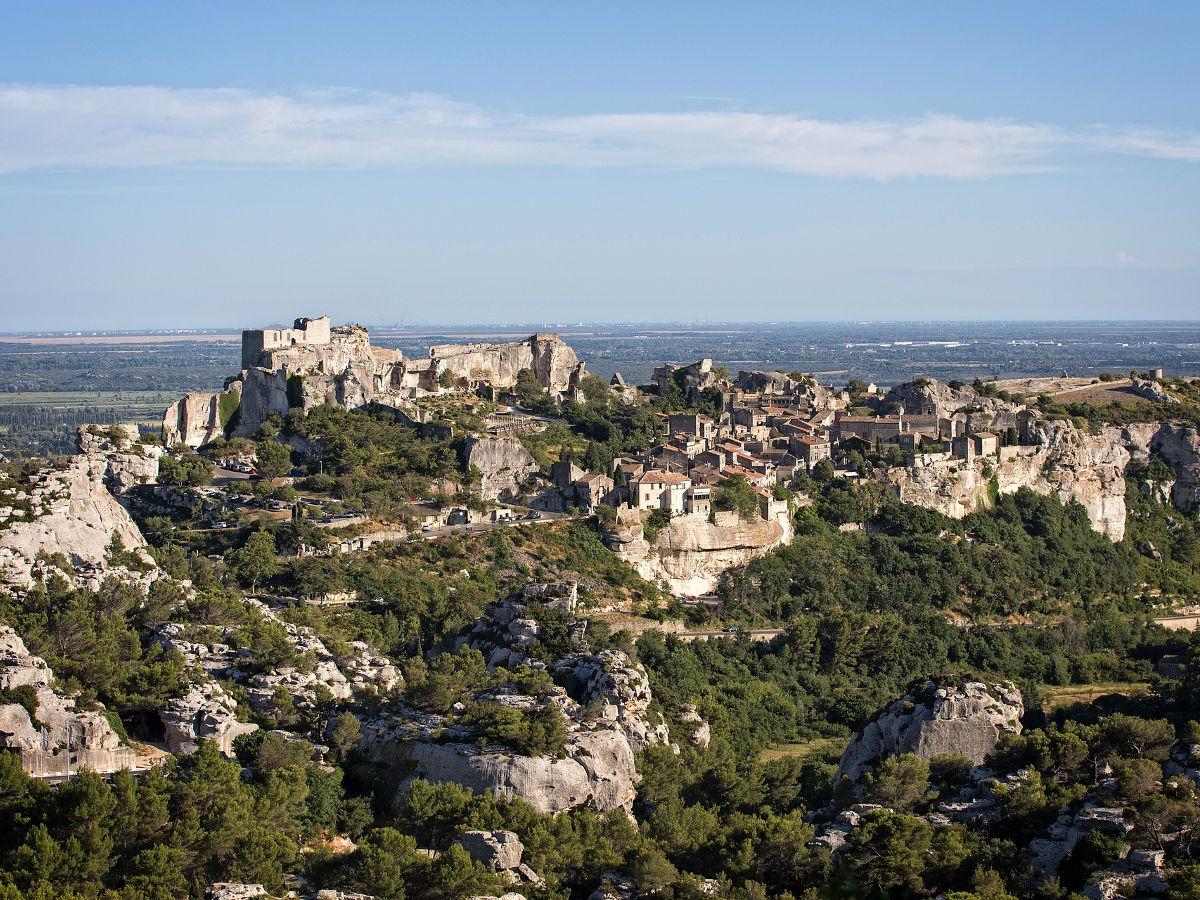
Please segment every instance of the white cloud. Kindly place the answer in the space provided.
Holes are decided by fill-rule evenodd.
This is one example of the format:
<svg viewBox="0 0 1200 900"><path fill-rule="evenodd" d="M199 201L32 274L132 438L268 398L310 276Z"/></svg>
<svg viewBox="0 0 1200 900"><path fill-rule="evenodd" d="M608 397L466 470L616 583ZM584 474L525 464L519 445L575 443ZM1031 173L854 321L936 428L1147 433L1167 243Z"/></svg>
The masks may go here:
<svg viewBox="0 0 1200 900"><path fill-rule="evenodd" d="M0 173L54 167L137 167L197 164L360 167L489 164L697 168L717 166L747 167L810 175L888 179L921 177L974 178L1045 170L1057 164L1056 156L1071 148L1200 161L1200 136L1102 130L1075 133L1047 125L931 114L915 119L834 121L788 115L728 111L528 116L495 113L435 95L329 90L282 94L235 89L180 89L152 86L62 86L0 85Z"/></svg>
<svg viewBox="0 0 1200 900"><path fill-rule="evenodd" d="M1119 251L1114 254L1114 259L1119 263L1123 265L1134 265L1140 262L1138 258L1124 251Z"/></svg>

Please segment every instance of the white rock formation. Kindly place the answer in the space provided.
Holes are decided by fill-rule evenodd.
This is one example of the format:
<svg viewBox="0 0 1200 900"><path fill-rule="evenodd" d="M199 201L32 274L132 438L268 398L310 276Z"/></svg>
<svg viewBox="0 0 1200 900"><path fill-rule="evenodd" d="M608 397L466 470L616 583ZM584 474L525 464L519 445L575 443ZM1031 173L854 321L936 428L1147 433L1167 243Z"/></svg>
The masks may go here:
<svg viewBox="0 0 1200 900"><path fill-rule="evenodd" d="M550 814L585 805L601 811L630 806L636 795L637 776L631 748L623 732L615 727L591 731L577 731L568 738L565 758L527 756L496 748L482 748L474 744L442 744L417 742L401 746L404 758L415 766L414 775L438 782L452 782L499 796L524 800L540 812Z"/></svg>
<svg viewBox="0 0 1200 900"><path fill-rule="evenodd" d="M597 654L568 657L553 666L554 674L568 678L568 691L583 706L603 720L615 723L622 728L633 750L638 753L653 744L670 744L668 725L660 716L653 721L649 708L653 698L645 669L620 650L608 650Z"/></svg>
<svg viewBox="0 0 1200 900"><path fill-rule="evenodd" d="M160 715L165 731L165 739L170 751L176 754L189 754L197 751L201 740L213 740L226 756L233 756L232 744L237 737L257 731L257 724L237 721L236 703L214 680L193 684L185 695L171 700Z"/></svg>
<svg viewBox="0 0 1200 900"><path fill-rule="evenodd" d="M715 524L700 516L677 516L658 532L653 546L646 540L643 524L624 510L616 523L605 529L604 542L620 558L635 568L642 577L655 582L665 582L672 593L681 596L695 596L709 593L714 590L722 573L747 563L790 541L793 535L792 523L786 512L768 519L758 518L740 519L733 513L717 513Z"/></svg>
<svg viewBox="0 0 1200 900"><path fill-rule="evenodd" d="M477 469L481 477L480 491L482 499L511 501L517 498L521 484L531 475L538 472L538 465L530 453L518 439L510 437L470 437L465 440L464 461L469 471Z"/></svg>
<svg viewBox="0 0 1200 900"><path fill-rule="evenodd" d="M1064 502L1074 500L1084 506L1094 529L1118 542L1124 535L1126 516L1124 470L1131 456L1123 445L1104 434L1094 435L1065 422L1041 422L1037 428L1042 444L1002 449L1000 457L936 460L924 466L919 459L914 467L889 469L886 476L902 501L931 508L954 519L991 505L990 482L994 479L999 494L1010 494L1025 486L1040 494L1057 494Z"/></svg>
<svg viewBox="0 0 1200 900"><path fill-rule="evenodd" d="M120 746L120 738L110 725L102 709L95 711L77 710L73 699L63 697L53 690L53 673L43 658L29 653L22 639L9 627L0 625L0 689L32 688L36 697L35 723L26 708L18 703L0 704L0 747L19 752L26 770L35 775L57 775L66 771L67 759L66 748L72 748L73 768L87 767L102 774L132 767L136 756L130 748Z"/></svg>
<svg viewBox="0 0 1200 900"><path fill-rule="evenodd" d="M128 438L114 441L88 433L86 425L80 432L81 452L62 465L48 467L30 477L17 499L28 500L32 510L25 519L6 522L0 529L0 586L18 590L33 587L35 563L39 555L63 553L74 565L103 571L108 563L108 551L115 535L127 550L142 551L147 544L134 522L112 492L157 476L158 450L133 444ZM144 563L152 568L154 561L142 553Z"/></svg>
<svg viewBox="0 0 1200 900"><path fill-rule="evenodd" d="M690 729L687 740L696 747L703 749L709 746L711 739L711 728L709 724L699 713L694 705L690 704L684 706L679 716L681 722Z"/></svg>
<svg viewBox="0 0 1200 900"><path fill-rule="evenodd" d="M1010 681L991 685L971 680L943 687L929 680L914 688L883 710L848 746L840 762L837 777L857 781L885 757L910 752L926 760L943 753L961 754L979 765L994 747L1003 733L1020 733L1024 708L1020 692Z"/></svg>
<svg viewBox="0 0 1200 900"><path fill-rule="evenodd" d="M438 345L431 348L427 359L409 359L400 351L372 346L367 330L360 326L330 327L327 317L297 321L293 329L250 330L243 333L242 372L228 380L221 394L191 394L170 406L163 415L164 443L199 446L227 433L233 436L251 436L272 413L286 415L290 409L306 410L328 402L350 410L374 402L396 407L413 398L442 391L443 375L454 383L485 384L501 390L512 389L521 369L531 369L544 389L557 396L575 387L586 370L569 346L555 334L535 334L525 340L507 344Z"/></svg>
<svg viewBox="0 0 1200 900"><path fill-rule="evenodd" d="M473 860L481 863L491 870L496 872L516 870L521 864L524 846L515 832L504 830L493 831L471 830L463 833L457 841L468 853Z"/></svg>

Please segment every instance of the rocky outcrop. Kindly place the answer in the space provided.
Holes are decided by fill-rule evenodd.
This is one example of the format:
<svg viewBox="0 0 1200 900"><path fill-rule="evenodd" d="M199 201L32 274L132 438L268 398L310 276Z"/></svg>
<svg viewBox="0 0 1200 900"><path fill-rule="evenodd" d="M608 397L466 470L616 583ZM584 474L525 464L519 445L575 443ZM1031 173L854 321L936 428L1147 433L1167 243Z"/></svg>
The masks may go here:
<svg viewBox="0 0 1200 900"><path fill-rule="evenodd" d="M226 392L230 395L222 402L222 394L191 392L168 407L164 413L162 428L163 440L167 446L184 445L192 447L199 447L225 436L227 422L222 422L221 409L223 404L232 411L240 405L240 384Z"/></svg>
<svg viewBox="0 0 1200 900"><path fill-rule="evenodd" d="M473 830L464 832L457 841L468 853L472 859L483 864L493 872L516 870L521 864L524 847L515 831L493 831Z"/></svg>
<svg viewBox="0 0 1200 900"><path fill-rule="evenodd" d="M504 344L449 344L432 346L429 351L431 380L436 383L444 374L455 380L463 379L472 384L485 384L497 389L506 390L516 387L518 373L524 369L531 370L542 387L555 396L562 395L577 385L586 370L572 349L555 333L537 333L522 341Z"/></svg>
<svg viewBox="0 0 1200 900"><path fill-rule="evenodd" d="M1169 489L1170 503L1185 511L1190 511L1200 504L1200 429L1190 424L1163 422L1105 428L1104 433L1109 439L1123 444L1138 460L1147 461L1151 453L1160 458L1174 470L1175 478Z"/></svg>
<svg viewBox="0 0 1200 900"><path fill-rule="evenodd" d="M703 749L709 746L711 739L711 726L699 713L696 707L691 704L687 704L682 709L679 715L680 722L688 729L688 740L693 746Z"/></svg>
<svg viewBox="0 0 1200 900"><path fill-rule="evenodd" d="M230 757L234 756L232 745L237 737L254 732L259 728L256 724L238 721L236 714L236 703L214 680L192 685L184 696L172 699L160 714L168 749L174 754L190 754L197 750L202 739L214 741L222 752Z"/></svg>
<svg viewBox="0 0 1200 900"><path fill-rule="evenodd" d="M747 563L790 541L793 535L792 524L786 510L770 518L738 519L735 513L717 513L715 523L702 516L678 516L659 531L653 544L646 541L644 527L634 511L623 509L615 524L605 529L604 542L617 556L635 568L642 577L655 582L664 582L673 593L680 596L704 595L714 590L722 573Z"/></svg>
<svg viewBox="0 0 1200 900"><path fill-rule="evenodd" d="M961 754L979 765L994 747L1003 733L1020 733L1024 708L1020 691L1010 682L987 684L976 681L958 681L944 685L928 680L915 686L883 710L848 746L840 762L837 777L857 781L885 757L910 752L926 760L943 753Z"/></svg>
<svg viewBox="0 0 1200 900"><path fill-rule="evenodd" d="M1024 486L1040 494L1055 494L1065 502L1075 500L1085 508L1094 529L1118 542L1124 535L1126 516L1124 470L1131 456L1125 446L1104 433L1092 434L1065 422L1039 422L1035 427L1037 445L1001 448L999 457L978 457L968 460L937 455L915 458L913 466L888 469L885 475L902 501L928 507L952 518L961 518L979 509L990 507L992 490L1000 494L1014 493Z"/></svg>
<svg viewBox="0 0 1200 900"><path fill-rule="evenodd" d="M86 767L102 774L134 766L135 755L129 747L120 747L120 738L111 726L102 708L88 711L77 709L74 700L60 695L52 687L54 675L43 658L30 654L22 640L10 627L0 625L0 690L24 689L35 697L36 707L33 716L21 703L0 703L0 747L19 752L25 771L35 775L57 775L66 771L69 747L72 768Z"/></svg>
<svg viewBox="0 0 1200 900"><path fill-rule="evenodd" d="M639 752L654 744L668 744L670 740L668 726L661 716L651 710L652 696L647 674L641 664L634 662L621 650L610 650L595 654L588 654L569 657L555 664L552 669L556 677L565 683L569 694L599 719L619 725L625 733L633 750Z"/></svg>
<svg viewBox="0 0 1200 900"><path fill-rule="evenodd" d="M137 552L146 567L153 567L153 561L142 552L147 544L133 520L113 494L143 480L152 480L157 474L158 450L135 444L128 433L105 429L103 434L88 431L96 426L85 426L80 435L81 452L61 464L52 465L28 477L21 486L5 489L13 492L0 500L10 505L7 519L0 515L0 584L12 589L27 589L33 585L35 565L39 556L62 554L75 566L87 570L91 576L102 575L109 564L109 549L116 537L126 550Z"/></svg>
<svg viewBox="0 0 1200 900"><path fill-rule="evenodd" d="M327 317L298 321L293 329L255 330L243 332L242 371L228 380L222 393L188 395L164 411L163 424L164 443L200 446L220 436L250 436L273 414L286 415L293 409L306 410L325 403L352 410L372 403L398 407L417 397L466 386L488 385L501 391L514 388L520 370L532 369L540 385L556 397L574 388L586 370L570 347L555 334L535 334L525 340L507 344L438 345L431 348L428 359L407 358L401 351L372 346L367 329L358 325L330 326Z"/></svg>
<svg viewBox="0 0 1200 900"><path fill-rule="evenodd" d="M455 782L480 792L524 800L540 812L551 814L579 806L588 806L602 812L630 806L636 795L637 778L632 751L623 733L610 729L577 732L568 740L565 758L529 756L459 744L413 744L410 758L422 776L436 782Z"/></svg>
<svg viewBox="0 0 1200 900"><path fill-rule="evenodd" d="M463 459L468 472L478 471L480 476L480 493L483 500L514 501L520 492L520 486L529 476L538 472L538 465L530 453L518 439L509 437L470 437L464 442Z"/></svg>
<svg viewBox="0 0 1200 900"><path fill-rule="evenodd" d="M539 669L551 675L528 695L518 682L502 681L469 697L471 704L494 705L539 714L556 706L565 726L565 743L561 753L533 754L495 745L468 720L458 719L453 711L448 715L420 713L399 703L391 703L377 716L363 721L360 749L368 759L432 781L451 782L500 796L519 798L547 814L585 805L602 811L631 806L639 779L634 764L634 749L669 741L666 725L651 710L652 699L645 670L619 650L588 654L579 621L567 624L576 651L550 663L535 657L540 616L553 609L557 621L575 609L576 596L574 583L528 585L521 593L494 604L455 641L455 651L478 650L493 670L498 667Z"/></svg>
<svg viewBox="0 0 1200 900"><path fill-rule="evenodd" d="M537 618L539 607L547 607L559 612L573 612L578 599L574 582L527 585L521 593L489 606L484 615L455 641L456 648L465 646L481 651L490 668L502 667L514 670L522 666L547 669L573 702L565 707L565 712L572 713L576 705L587 709L590 718L622 728L634 752L638 752L653 744L666 744L670 741L668 726L660 714L651 708L653 700L646 670L622 651L610 650L594 654L588 653L582 639L587 623L576 619L568 627L568 633L575 637L575 652L548 665L530 656L542 628Z"/></svg>

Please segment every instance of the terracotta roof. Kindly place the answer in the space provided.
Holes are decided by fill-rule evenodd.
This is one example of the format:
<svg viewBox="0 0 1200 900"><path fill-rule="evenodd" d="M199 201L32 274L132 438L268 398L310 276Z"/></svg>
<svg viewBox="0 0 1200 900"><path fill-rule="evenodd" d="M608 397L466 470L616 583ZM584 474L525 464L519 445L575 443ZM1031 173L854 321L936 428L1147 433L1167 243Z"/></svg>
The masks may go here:
<svg viewBox="0 0 1200 900"><path fill-rule="evenodd" d="M635 478L635 483L640 484L659 484L674 485L686 483L690 481L688 477L678 473L661 470L648 470Z"/></svg>

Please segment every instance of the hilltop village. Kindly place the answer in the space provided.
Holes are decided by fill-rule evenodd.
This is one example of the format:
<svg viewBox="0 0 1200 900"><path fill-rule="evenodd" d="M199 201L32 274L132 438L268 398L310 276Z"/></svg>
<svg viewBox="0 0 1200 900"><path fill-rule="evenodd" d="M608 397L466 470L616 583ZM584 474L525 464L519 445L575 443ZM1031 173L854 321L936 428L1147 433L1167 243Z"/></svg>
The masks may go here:
<svg viewBox="0 0 1200 900"><path fill-rule="evenodd" d="M682 596L712 592L721 573L790 540L792 511L810 501L805 486L812 475L877 482L899 499L958 519L1022 487L1082 503L1094 528L1119 541L1124 532L1124 469L1131 458L1148 458L1151 451L1182 467L1172 494L1183 509L1194 504L1197 475L1186 462L1195 451L1188 433L1169 424L1081 430L1068 416L1056 419L1019 391L1038 390L1039 384L909 382L886 391L853 380L837 389L803 373L728 371L710 359L655 368L652 385L633 386L617 372L606 382L590 373L567 344L551 333L508 344L435 345L419 360L373 345L361 326L333 326L323 317L297 320L291 329L248 330L242 338L242 370L215 394L190 394L165 410L162 432L164 446L195 448L244 472L257 471L247 441L273 421L291 420L321 406L382 411L421 436L453 445L459 468L423 487L423 496L385 520L307 490L265 499L272 509L323 520L325 508L342 517L320 525L361 526L347 546L365 546L375 539L540 516L598 516L610 548L645 577ZM1161 387L1161 371L1125 379L1046 379L1068 397L1097 387L1169 409L1174 397ZM284 437L299 485L320 454L321 443L294 430ZM210 522L234 519L239 494L210 489L204 498ZM565 441L545 440L563 427L574 431Z"/></svg>
<svg viewBox="0 0 1200 900"><path fill-rule="evenodd" d="M627 900L640 896L817 897L832 883L842 895L1069 896L1162 896L1195 876L1194 838L1200 831L1200 711L1195 702L1200 645L1186 638L1200 616L1198 380L1156 372L1002 381L823 384L804 372L729 371L710 359L661 365L645 386L594 375L559 335L538 333L516 343L435 345L420 359L373 345L366 329L321 317L243 334L241 370L211 393L192 393L168 407L156 434L124 425L81 427L76 455L0 468L0 792L13 898L54 895L49 885L140 897L470 898ZM70 861L85 844L100 862L82 869Z"/></svg>

